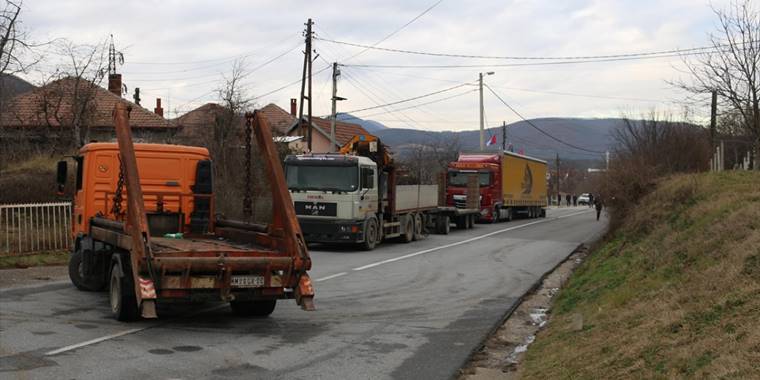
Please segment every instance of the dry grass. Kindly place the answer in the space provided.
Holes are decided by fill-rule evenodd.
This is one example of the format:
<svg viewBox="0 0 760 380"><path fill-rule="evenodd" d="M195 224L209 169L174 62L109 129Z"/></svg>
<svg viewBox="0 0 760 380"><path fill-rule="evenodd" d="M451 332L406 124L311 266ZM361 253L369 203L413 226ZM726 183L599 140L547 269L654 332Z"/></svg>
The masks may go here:
<svg viewBox="0 0 760 380"><path fill-rule="evenodd" d="M760 175L750 172L725 172L716 174L678 175L661 181L654 192L645 197L617 232L586 261L558 296L549 327L541 333L528 351L522 375L528 378L760 378L760 189ZM571 323L583 318L583 326L579 329Z"/></svg>
<svg viewBox="0 0 760 380"><path fill-rule="evenodd" d="M39 253L20 256L0 256L0 269L19 268L23 268L40 266L63 265L67 264L70 255L68 251L48 251Z"/></svg>

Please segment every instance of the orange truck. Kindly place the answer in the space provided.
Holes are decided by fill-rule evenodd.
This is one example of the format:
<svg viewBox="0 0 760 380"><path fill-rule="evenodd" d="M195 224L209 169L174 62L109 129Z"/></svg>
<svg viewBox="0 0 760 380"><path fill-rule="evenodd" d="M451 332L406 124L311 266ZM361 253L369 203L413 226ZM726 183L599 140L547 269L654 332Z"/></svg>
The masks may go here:
<svg viewBox="0 0 760 380"><path fill-rule="evenodd" d="M73 251L70 257L69 274L74 285L81 290L108 290L111 310L116 319L124 321L142 317L157 318L156 303L173 300L197 301L218 300L229 302L233 313L248 316L266 316L272 313L278 299L294 298L304 310L313 310L314 292L307 272L311 267L311 261L287 189L284 176L268 125L256 113L246 115L247 126L253 128L259 149L263 154L269 177L274 212L272 222L266 225L219 219L215 217L212 167L209 153L206 148L160 144L132 144L127 105L117 104L113 113L118 143L93 143L85 145L76 157L76 185L72 226ZM67 161L58 162L58 185L61 192L67 177Z"/></svg>

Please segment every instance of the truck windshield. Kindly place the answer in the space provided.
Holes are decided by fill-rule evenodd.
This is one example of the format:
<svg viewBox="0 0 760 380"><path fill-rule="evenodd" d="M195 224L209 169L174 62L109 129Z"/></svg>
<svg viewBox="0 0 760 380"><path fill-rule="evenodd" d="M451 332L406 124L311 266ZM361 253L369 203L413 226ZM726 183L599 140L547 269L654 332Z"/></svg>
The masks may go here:
<svg viewBox="0 0 760 380"><path fill-rule="evenodd" d="M306 191L305 190L330 191L352 192L358 189L358 166L340 166L318 165L304 165L286 164L286 176L288 188L291 190Z"/></svg>
<svg viewBox="0 0 760 380"><path fill-rule="evenodd" d="M479 186L484 187L490 185L490 172L478 172L476 173L472 171L465 172L459 171L450 171L448 174L448 179L447 184L451 186L458 187L467 187L468 176L473 174L477 174L479 179Z"/></svg>

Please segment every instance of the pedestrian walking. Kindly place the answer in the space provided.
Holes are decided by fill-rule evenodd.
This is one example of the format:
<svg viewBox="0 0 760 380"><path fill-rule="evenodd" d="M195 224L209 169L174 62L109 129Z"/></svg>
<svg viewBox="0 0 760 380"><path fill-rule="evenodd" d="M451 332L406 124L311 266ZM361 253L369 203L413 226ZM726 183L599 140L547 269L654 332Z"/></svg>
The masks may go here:
<svg viewBox="0 0 760 380"><path fill-rule="evenodd" d="M578 204L578 198L577 194L573 194L572 198L573 204L573 206L577 206Z"/></svg>
<svg viewBox="0 0 760 380"><path fill-rule="evenodd" d="M570 194L566 194L565 200L566 198L566 204L568 207L571 206L571 196Z"/></svg>
<svg viewBox="0 0 760 380"><path fill-rule="evenodd" d="M557 198L557 206L560 207L561 207L562 199L562 197L560 193L558 193Z"/></svg>
<svg viewBox="0 0 760 380"><path fill-rule="evenodd" d="M595 199L594 204L596 211L596 219L597 221L600 219L600 215L602 211L603 207L603 204L601 198L597 196Z"/></svg>
<svg viewBox="0 0 760 380"><path fill-rule="evenodd" d="M589 201L588 205L590 209L591 208L594 207L595 203L594 202L594 197L593 193L590 193L589 196Z"/></svg>

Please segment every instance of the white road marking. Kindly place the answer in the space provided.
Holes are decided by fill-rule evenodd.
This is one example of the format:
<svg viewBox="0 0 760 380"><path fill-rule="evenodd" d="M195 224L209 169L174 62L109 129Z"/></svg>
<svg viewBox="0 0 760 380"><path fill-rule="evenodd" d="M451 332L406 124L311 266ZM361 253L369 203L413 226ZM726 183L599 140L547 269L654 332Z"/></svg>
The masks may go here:
<svg viewBox="0 0 760 380"><path fill-rule="evenodd" d="M359 271L368 269L382 265L398 261L433 252L461 245L489 237L498 234L518 229L537 224L544 223L589 212L588 210L551 218L544 219L507 228L495 231L468 239L453 243L416 252L393 258L380 261L355 268L352 269L355 271Z"/></svg>
<svg viewBox="0 0 760 380"><path fill-rule="evenodd" d="M381 261L355 268L352 269L355 271L359 271L398 261L424 254L433 252L479 240L487 237L541 223L544 223L577 215L588 212L588 209L583 211L556 217L544 219L507 228L495 231L458 242L444 245ZM45 356L52 356L123 336L136 333L168 323L178 318L138 328L130 329L75 344L63 347L44 353ZM227 307L227 303L200 310L186 315L179 318L184 318L191 317L206 312L216 310ZM347 272L341 272L336 274L331 275L314 280L314 282L321 282L347 275Z"/></svg>
<svg viewBox="0 0 760 380"><path fill-rule="evenodd" d="M126 335L132 334L149 328L154 326L147 326L145 327L132 329L123 331L113 334L97 338L83 342L67 346L54 350L45 353L44 356L51 356L76 349L94 344Z"/></svg>
<svg viewBox="0 0 760 380"><path fill-rule="evenodd" d="M317 279L313 280L313 282L320 282L325 281L339 277L349 274L346 272L342 272L340 273L339 273L331 275Z"/></svg>
<svg viewBox="0 0 760 380"><path fill-rule="evenodd" d="M123 336L136 333L168 323L180 318L185 318L195 316L199 314L220 309L228 306L226 303L225 304L217 305L190 313L177 318L174 318L154 324L138 328L131 329L104 336L75 344L63 347L44 353L45 356L52 356L102 342Z"/></svg>

